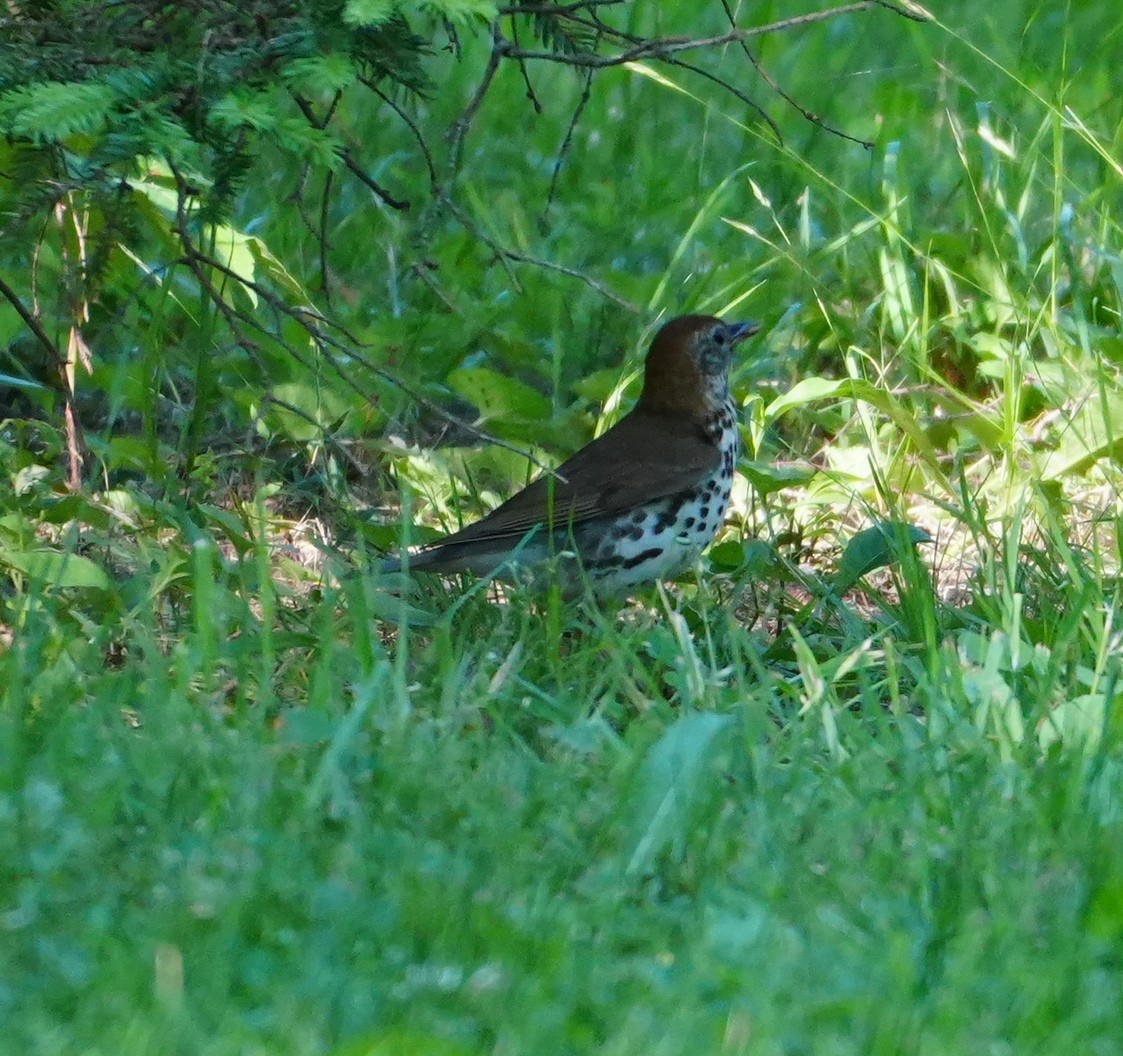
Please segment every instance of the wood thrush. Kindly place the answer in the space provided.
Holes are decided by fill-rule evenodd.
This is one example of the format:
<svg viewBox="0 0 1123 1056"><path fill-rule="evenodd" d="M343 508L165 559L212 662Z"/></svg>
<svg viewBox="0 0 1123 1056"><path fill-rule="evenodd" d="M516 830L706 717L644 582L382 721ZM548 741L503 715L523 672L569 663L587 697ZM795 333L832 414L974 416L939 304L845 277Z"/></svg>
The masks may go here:
<svg viewBox="0 0 1123 1056"><path fill-rule="evenodd" d="M417 570L485 575L504 567L503 571L555 567L568 594L587 582L597 596L624 595L638 585L675 576L699 557L722 524L730 496L740 439L735 408L727 387L733 347L759 330L757 323L726 323L712 316L689 315L670 320L656 335L646 361L642 393L634 408L609 430L582 448L552 474L540 477L482 519L441 540L384 563L383 571Z"/></svg>

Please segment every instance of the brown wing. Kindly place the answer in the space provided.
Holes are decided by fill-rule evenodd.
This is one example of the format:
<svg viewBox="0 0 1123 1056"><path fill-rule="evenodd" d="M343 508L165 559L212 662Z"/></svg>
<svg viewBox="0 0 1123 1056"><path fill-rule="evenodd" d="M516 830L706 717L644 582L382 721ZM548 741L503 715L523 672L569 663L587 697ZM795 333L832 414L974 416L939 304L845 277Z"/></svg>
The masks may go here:
<svg viewBox="0 0 1123 1056"><path fill-rule="evenodd" d="M601 436L587 445L556 470L558 477L541 476L481 520L432 545L439 548L450 544L521 538L533 527L547 522L561 526L619 512L651 500L675 494L703 480L721 464L719 448L696 423L632 412Z"/></svg>

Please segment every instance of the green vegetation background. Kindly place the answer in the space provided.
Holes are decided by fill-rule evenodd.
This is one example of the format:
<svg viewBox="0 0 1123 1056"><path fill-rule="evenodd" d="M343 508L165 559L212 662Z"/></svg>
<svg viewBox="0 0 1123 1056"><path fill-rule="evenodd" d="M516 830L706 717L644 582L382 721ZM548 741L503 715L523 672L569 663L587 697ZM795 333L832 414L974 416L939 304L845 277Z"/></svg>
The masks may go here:
<svg viewBox="0 0 1123 1056"><path fill-rule="evenodd" d="M88 306L93 375L76 375L92 455L87 488L68 496L61 412L16 312L0 311L13 395L0 449L11 490L1 501L0 792L0 1049L31 1053L640 1054L1117 1053L1123 1032L1123 765L1117 716L1120 295L1120 15L1111 4L944 1L925 25L874 9L760 40L757 54L783 89L832 126L875 145L868 151L807 121L770 92L736 47L696 59L763 104L783 133L782 146L743 101L685 70L653 64L600 71L549 193L582 80L570 69L530 65L539 114L515 65L503 66L465 141L452 204L436 208L418 142L394 110L344 104L335 129L407 213L340 172L322 213L318 144L274 136L209 232L228 306L264 323L250 351L159 237L171 229L168 173L135 182L146 205ZM428 587L402 601L379 591L366 552L472 515L527 476L527 460L449 427L417 394L546 459L573 451L632 391L644 343L662 312L729 311L763 320L766 332L733 379L744 403L751 483L707 577L618 614L489 602L485 590ZM445 138L480 80L488 45L464 21L461 58L440 50L425 61L433 93L401 102L444 168ZM825 587L846 541L875 518L922 524L935 539L863 594L839 598ZM64 346L75 303L65 236L0 248L0 277L41 308ZM624 19L646 33L722 33L721 8L685 2L631 5ZM288 304L312 303L349 329L361 361L270 310L277 291ZM768 2L743 13L756 24L794 13Z"/></svg>

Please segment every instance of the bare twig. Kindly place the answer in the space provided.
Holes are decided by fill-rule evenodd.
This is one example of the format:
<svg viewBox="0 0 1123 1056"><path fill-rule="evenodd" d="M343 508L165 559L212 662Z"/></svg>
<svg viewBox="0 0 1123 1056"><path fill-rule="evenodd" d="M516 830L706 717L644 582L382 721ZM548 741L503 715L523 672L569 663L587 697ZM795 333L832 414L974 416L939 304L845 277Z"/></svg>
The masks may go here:
<svg viewBox="0 0 1123 1056"><path fill-rule="evenodd" d="M576 269L512 250L499 244L462 209L455 202L449 201L448 205L453 215L481 241L490 248L500 262L506 267L508 262L525 263L560 273L579 280L603 296L631 312L638 313L640 309L595 279Z"/></svg>
<svg viewBox="0 0 1123 1056"><path fill-rule="evenodd" d="M545 208L547 211L553 202L557 189L562 166L571 146L576 129L582 115L591 97L593 71L585 71L583 90L573 113L554 165Z"/></svg>
<svg viewBox="0 0 1123 1056"><path fill-rule="evenodd" d="M360 77L360 82L394 111L412 133L421 151L427 167L431 185L435 189L438 183L438 179L436 169L432 155L416 123L406 111L390 96L381 90L373 79L365 77Z"/></svg>
<svg viewBox="0 0 1123 1056"><path fill-rule="evenodd" d="M356 160L350 148L344 146L340 152L340 156L347 168L385 204L398 211L408 211L411 207L409 200L398 199L367 174L360 163ZM319 119L309 103L297 93L293 93L293 99L306 118L313 126L322 131L326 126L327 121Z"/></svg>
<svg viewBox="0 0 1123 1056"><path fill-rule="evenodd" d="M769 127L779 142L783 142L782 134L775 120L757 103L745 93L727 81L694 64L678 58L665 59L668 64L683 68L717 84L751 108Z"/></svg>
<svg viewBox="0 0 1123 1056"><path fill-rule="evenodd" d="M251 351L253 347L242 334L240 324L250 325L281 345L308 369L315 369L296 349L276 335L270 333L257 321L245 316L228 304L206 274L208 268L228 277L251 290L277 313L295 321L312 337L324 359L345 385L367 402L372 398L356 381L353 376L328 349L335 349L383 381L399 389L420 406L481 441L512 451L543 471L552 474L553 470L525 449L502 439L454 415L407 384L390 372L370 361L358 349L371 346L362 344L350 333L312 308L294 308L264 286L246 278L200 249L190 234L181 195L177 214L177 225L186 263L201 286L223 315L239 343ZM337 330L349 340L346 344L327 332L320 323Z"/></svg>
<svg viewBox="0 0 1123 1056"><path fill-rule="evenodd" d="M66 357L46 332L34 313L24 305L16 292L0 277L0 294L8 301L50 356L58 376L63 396L68 458L68 485L72 492L81 488L85 448L81 425L77 413L74 389L70 381Z"/></svg>
<svg viewBox="0 0 1123 1056"><path fill-rule="evenodd" d="M581 281L602 296L630 312L639 314L641 309L612 290L596 279L578 270L540 258L497 247L497 251L506 259L514 262L523 263L559 273Z"/></svg>
<svg viewBox="0 0 1123 1056"><path fill-rule="evenodd" d="M541 115L543 112L543 107L537 96L530 78L525 61L519 61L517 64L526 89L526 97L530 102L536 114ZM515 45L519 47L518 28L517 23L512 23L512 34Z"/></svg>
<svg viewBox="0 0 1123 1056"><path fill-rule="evenodd" d="M862 146L867 150L873 150L873 143L850 135L826 123L822 118L808 110L799 103L776 82L749 48L745 42L741 42L742 51L771 89L794 108L808 121L819 126L829 133ZM735 15L728 0L722 0L723 7L731 25L735 25ZM758 108L758 112L767 120L779 137L779 130L775 122ZM731 91L733 86L726 85Z"/></svg>
<svg viewBox="0 0 1123 1056"><path fill-rule="evenodd" d="M448 171L450 177L459 169L465 137L491 85L503 57L510 52L512 45L502 36L496 24L493 28L493 44L488 63L480 82L464 110L448 131L449 150Z"/></svg>
<svg viewBox="0 0 1123 1056"><path fill-rule="evenodd" d="M331 284L329 277L328 254L328 239L327 235L331 194L334 177L334 172L329 169L326 173L322 192L318 238L321 286L326 301L330 308L332 301Z"/></svg>
<svg viewBox="0 0 1123 1056"><path fill-rule="evenodd" d="M684 51L721 46L824 21L843 14L855 13L881 6L913 21L927 21L920 13L899 7L885 0L857 0L852 3L795 16L759 26L743 29L738 28L722 35L700 38L677 36L642 41L631 48L615 55L603 56L586 53L563 54L546 51L525 51L508 42L503 54L512 59L548 61L559 64L598 69L621 65L647 58L664 58Z"/></svg>

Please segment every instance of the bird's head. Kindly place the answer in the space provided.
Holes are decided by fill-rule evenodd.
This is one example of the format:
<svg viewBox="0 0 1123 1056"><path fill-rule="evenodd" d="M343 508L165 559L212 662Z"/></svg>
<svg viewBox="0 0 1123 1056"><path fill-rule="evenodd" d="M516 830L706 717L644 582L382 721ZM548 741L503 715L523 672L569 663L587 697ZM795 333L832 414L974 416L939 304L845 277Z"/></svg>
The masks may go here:
<svg viewBox="0 0 1123 1056"><path fill-rule="evenodd" d="M720 410L728 397L728 377L734 346L760 330L758 324L751 322L726 323L716 317L700 315L687 315L673 319L662 327L654 339L646 361L643 390L637 407L649 413L704 418Z"/></svg>

